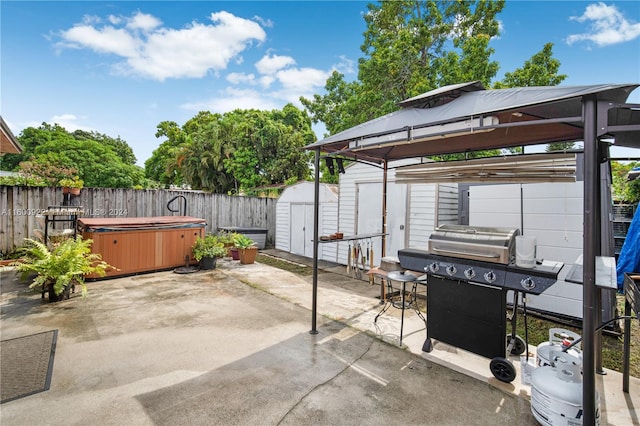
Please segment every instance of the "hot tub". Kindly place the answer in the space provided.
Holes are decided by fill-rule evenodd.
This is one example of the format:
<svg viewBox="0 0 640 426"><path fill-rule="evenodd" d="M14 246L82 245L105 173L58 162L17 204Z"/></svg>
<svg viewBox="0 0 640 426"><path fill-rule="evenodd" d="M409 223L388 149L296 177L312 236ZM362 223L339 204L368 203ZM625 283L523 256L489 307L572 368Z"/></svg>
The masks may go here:
<svg viewBox="0 0 640 426"><path fill-rule="evenodd" d="M192 247L197 237L203 237L206 224L205 220L188 216L161 216L157 217L113 218L78 218L78 226L83 238L93 239L92 252L101 254L104 261L118 268L118 270L106 272L109 277L164 270L197 263L193 260Z"/></svg>

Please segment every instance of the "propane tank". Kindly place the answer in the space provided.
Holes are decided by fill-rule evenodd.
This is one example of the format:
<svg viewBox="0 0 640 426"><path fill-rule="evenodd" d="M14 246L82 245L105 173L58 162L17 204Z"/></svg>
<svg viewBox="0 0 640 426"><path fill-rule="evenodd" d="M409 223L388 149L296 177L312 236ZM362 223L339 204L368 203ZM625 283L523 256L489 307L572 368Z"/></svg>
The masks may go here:
<svg viewBox="0 0 640 426"><path fill-rule="evenodd" d="M540 343L537 347L536 356L536 365L539 367L552 365L550 354L551 351L560 350L569 346L578 339L580 339L581 336L571 331L560 328L551 328L549 331L549 341ZM580 349L580 344L578 344L566 351L568 353L579 359L582 363L582 353Z"/></svg>
<svg viewBox="0 0 640 426"><path fill-rule="evenodd" d="M575 356L557 349L551 351L550 356L555 367L550 365L537 368L531 373L531 410L533 415L540 424L551 426L573 426L582 425L583 414L582 399L582 386L581 361ZM600 423L599 395L596 390L596 426Z"/></svg>

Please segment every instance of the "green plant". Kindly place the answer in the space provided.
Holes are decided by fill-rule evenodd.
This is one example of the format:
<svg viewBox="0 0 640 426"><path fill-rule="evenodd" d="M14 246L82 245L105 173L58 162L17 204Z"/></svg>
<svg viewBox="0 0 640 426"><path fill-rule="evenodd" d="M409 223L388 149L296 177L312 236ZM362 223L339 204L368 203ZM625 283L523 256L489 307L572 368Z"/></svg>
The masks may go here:
<svg viewBox="0 0 640 426"><path fill-rule="evenodd" d="M14 176L6 176L0 177L0 185L11 186L35 186L40 187L47 186L47 182L39 176L27 175L19 174Z"/></svg>
<svg viewBox="0 0 640 426"><path fill-rule="evenodd" d="M92 239L69 238L50 249L47 245L39 241L31 239L25 239L26 245L16 250L23 259L13 264L18 272L21 272L24 278L31 273L36 273L37 275L31 284L30 288L42 287L46 290L52 284L55 295L59 295L71 284L79 284L82 288L82 295L86 296L85 276L92 274L102 276L106 275L106 270L113 267L102 260L102 256L91 252Z"/></svg>
<svg viewBox="0 0 640 426"><path fill-rule="evenodd" d="M84 184L83 180L80 179L79 176L75 176L72 178L64 178L59 181L59 185L63 187L76 188L82 188Z"/></svg>
<svg viewBox="0 0 640 426"><path fill-rule="evenodd" d="M220 231L217 236L219 241L225 246L234 246L235 244L235 240L239 234L235 232L227 231Z"/></svg>
<svg viewBox="0 0 640 426"><path fill-rule="evenodd" d="M234 240L234 244L236 248L241 249L245 249L253 247L256 243L250 238L245 235L241 234L237 234Z"/></svg>
<svg viewBox="0 0 640 426"><path fill-rule="evenodd" d="M217 236L209 234L204 237L205 238L198 237L194 243L192 249L194 258L198 261L205 257L223 257L226 255L227 251L223 244Z"/></svg>

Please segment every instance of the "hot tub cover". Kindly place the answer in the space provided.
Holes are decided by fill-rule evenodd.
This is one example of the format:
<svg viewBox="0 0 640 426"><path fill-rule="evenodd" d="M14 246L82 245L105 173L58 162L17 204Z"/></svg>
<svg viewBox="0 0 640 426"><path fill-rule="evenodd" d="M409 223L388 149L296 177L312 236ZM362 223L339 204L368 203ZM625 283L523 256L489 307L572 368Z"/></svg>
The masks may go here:
<svg viewBox="0 0 640 426"><path fill-rule="evenodd" d="M78 220L79 226L82 231L104 232L110 231L139 229L147 229L197 227L204 227L206 223L205 219L198 218L187 216L157 216L155 217L139 217L105 218L81 218Z"/></svg>

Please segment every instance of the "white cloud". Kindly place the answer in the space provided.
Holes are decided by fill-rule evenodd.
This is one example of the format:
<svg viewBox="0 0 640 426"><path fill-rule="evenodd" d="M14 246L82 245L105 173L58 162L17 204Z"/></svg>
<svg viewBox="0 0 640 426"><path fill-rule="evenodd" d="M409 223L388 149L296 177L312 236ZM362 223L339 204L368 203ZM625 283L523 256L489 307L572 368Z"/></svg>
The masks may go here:
<svg viewBox="0 0 640 426"><path fill-rule="evenodd" d="M263 93L254 90L244 89L227 88L220 95L214 98L194 103L181 104L181 108L191 111L201 111L206 110L215 113L223 113L239 109L250 109L269 110L281 108L281 102L270 98Z"/></svg>
<svg viewBox="0 0 640 426"><path fill-rule="evenodd" d="M296 64L296 62L293 58L288 56L272 55L267 54L254 65L260 74L271 75L282 69Z"/></svg>
<svg viewBox="0 0 640 426"><path fill-rule="evenodd" d="M74 114L65 113L67 114L56 115L51 118L47 123L53 124L57 124L64 128L69 132L72 132L76 130L93 131L93 129L87 126L84 126L78 123L78 121L86 119L86 117L79 117ZM42 123L38 123L37 127Z"/></svg>
<svg viewBox="0 0 640 426"><path fill-rule="evenodd" d="M128 22L126 26L129 29L134 30L139 29L145 32L148 32L162 25L162 21L151 15L142 13L138 11Z"/></svg>
<svg viewBox="0 0 640 426"><path fill-rule="evenodd" d="M343 74L347 75L356 73L357 70L355 65L355 61L352 60L343 55L339 56L340 62L334 65L334 69Z"/></svg>
<svg viewBox="0 0 640 426"><path fill-rule="evenodd" d="M126 75L134 75L162 81L168 78L201 78L211 71L215 72L226 69L228 63L233 60L237 61L241 60L240 55L253 41L263 42L267 36L260 25L253 21L237 17L227 12L222 11L210 15L211 24L202 24L195 21L180 29L164 28L161 21L151 15L138 12L130 18L124 19L126 27L117 27L116 19L110 17L111 25L99 26L82 23L60 33L61 41L56 46L62 48L91 49L101 53L108 53L122 57L124 61L113 66L115 72Z"/></svg>
<svg viewBox="0 0 640 426"><path fill-rule="evenodd" d="M259 16L254 16L253 19L261 24L263 27L268 28L272 28L274 25L273 21L269 20L271 19L266 19Z"/></svg>
<svg viewBox="0 0 640 426"><path fill-rule="evenodd" d="M273 76L263 76L259 78L260 85L265 89L270 87L276 80Z"/></svg>
<svg viewBox="0 0 640 426"><path fill-rule="evenodd" d="M232 84L238 85L239 84L246 84L253 85L257 84L254 74L236 73L235 72L227 75L226 79Z"/></svg>
<svg viewBox="0 0 640 426"><path fill-rule="evenodd" d="M330 74L329 72L311 68L296 68L278 71L276 74L277 79L281 84L285 90L289 90L302 93L308 93L318 87L323 87Z"/></svg>
<svg viewBox="0 0 640 426"><path fill-rule="evenodd" d="M585 33L568 35L566 41L569 45L582 41L590 41L599 46L605 46L630 41L640 37L640 23L629 20L619 11L615 5L608 6L602 2L587 5L583 15L570 17L570 19L581 23L589 23L589 30Z"/></svg>
<svg viewBox="0 0 640 426"><path fill-rule="evenodd" d="M109 53L125 57L134 57L138 54L139 40L133 37L130 33L123 29L117 29L111 26L106 26L98 30L92 26L84 25L79 25L61 33L65 43L58 43L58 47L79 49L84 48L89 48L100 53Z"/></svg>

